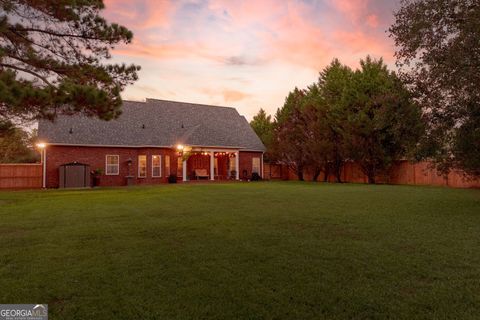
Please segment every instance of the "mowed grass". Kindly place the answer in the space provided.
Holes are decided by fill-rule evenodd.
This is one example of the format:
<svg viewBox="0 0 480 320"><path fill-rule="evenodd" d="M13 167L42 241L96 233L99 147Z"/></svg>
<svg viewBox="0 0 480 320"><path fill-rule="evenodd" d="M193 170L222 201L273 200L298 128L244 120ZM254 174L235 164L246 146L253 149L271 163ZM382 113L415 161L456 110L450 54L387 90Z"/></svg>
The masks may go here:
<svg viewBox="0 0 480 320"><path fill-rule="evenodd" d="M172 185L91 190L0 192L0 303L48 303L50 319L194 319L199 318L240 319L478 319L480 315L480 191L425 187L395 186L339 185L287 182Z"/></svg>

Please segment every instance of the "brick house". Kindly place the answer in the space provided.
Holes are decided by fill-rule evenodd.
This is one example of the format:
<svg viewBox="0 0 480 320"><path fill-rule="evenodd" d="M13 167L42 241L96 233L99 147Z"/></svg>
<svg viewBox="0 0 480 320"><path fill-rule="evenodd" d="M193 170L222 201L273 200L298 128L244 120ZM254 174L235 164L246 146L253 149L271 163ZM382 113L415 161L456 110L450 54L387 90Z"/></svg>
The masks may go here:
<svg viewBox="0 0 480 320"><path fill-rule="evenodd" d="M43 120L39 122L39 140L45 144L44 153L44 186L51 188L59 187L59 170L64 164L79 163L88 166L89 170L101 171L99 182L101 186L119 186L126 185L128 180L136 184L148 184L167 183L169 175L175 175L180 182L202 178L211 180L238 179L249 179L255 172L263 177L263 154L265 147L250 126L246 119L233 108L150 99L145 102L125 101L122 109L123 113L117 120L105 121L83 116L60 116L53 122Z"/></svg>

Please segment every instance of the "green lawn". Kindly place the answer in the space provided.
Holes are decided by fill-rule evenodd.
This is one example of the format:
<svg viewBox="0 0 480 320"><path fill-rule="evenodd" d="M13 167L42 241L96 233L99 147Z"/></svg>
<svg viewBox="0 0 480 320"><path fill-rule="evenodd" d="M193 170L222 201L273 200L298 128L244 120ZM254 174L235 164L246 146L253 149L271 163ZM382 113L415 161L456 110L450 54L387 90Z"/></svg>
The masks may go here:
<svg viewBox="0 0 480 320"><path fill-rule="evenodd" d="M478 319L480 315L480 190L400 186L339 185L287 182L201 184L89 190L0 192L0 303L49 303L50 319L137 319L206 318L229 319L235 318L266 319L418 319L447 318Z"/></svg>

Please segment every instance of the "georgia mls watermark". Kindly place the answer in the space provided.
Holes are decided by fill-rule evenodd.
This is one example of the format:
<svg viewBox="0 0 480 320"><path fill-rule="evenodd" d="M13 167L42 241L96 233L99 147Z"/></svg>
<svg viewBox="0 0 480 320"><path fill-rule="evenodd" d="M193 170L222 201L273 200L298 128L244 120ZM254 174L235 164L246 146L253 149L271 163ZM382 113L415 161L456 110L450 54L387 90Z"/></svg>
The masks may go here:
<svg viewBox="0 0 480 320"><path fill-rule="evenodd" d="M0 320L48 320L48 305L44 304L0 304Z"/></svg>

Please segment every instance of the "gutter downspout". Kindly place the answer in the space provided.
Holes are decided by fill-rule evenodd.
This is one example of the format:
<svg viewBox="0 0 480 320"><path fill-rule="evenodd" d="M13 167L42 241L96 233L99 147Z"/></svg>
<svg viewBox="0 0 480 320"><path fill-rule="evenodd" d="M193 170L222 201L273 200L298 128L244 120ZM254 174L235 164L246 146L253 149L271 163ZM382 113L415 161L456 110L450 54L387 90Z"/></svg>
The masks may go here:
<svg viewBox="0 0 480 320"><path fill-rule="evenodd" d="M46 188L46 146L42 151L42 165L43 169L42 176L42 188Z"/></svg>

